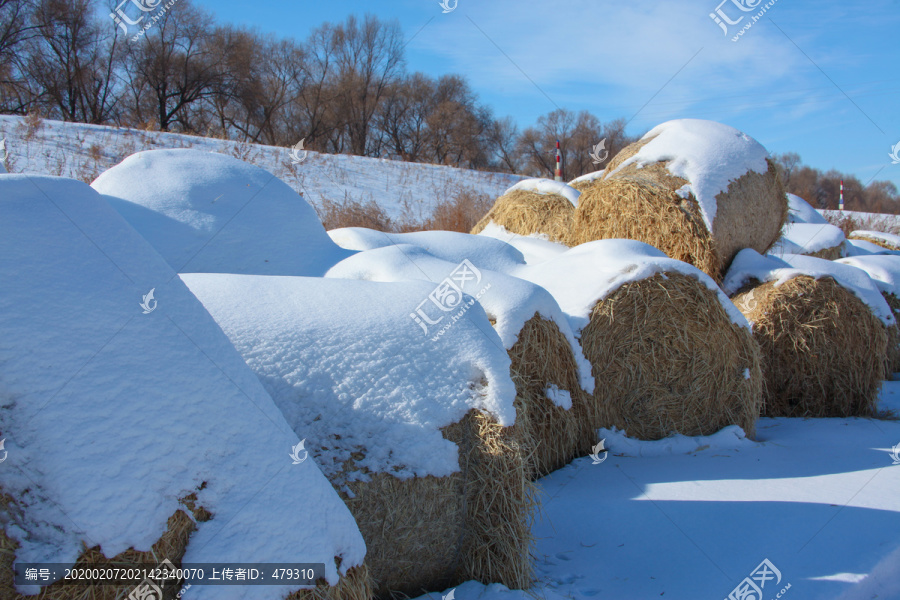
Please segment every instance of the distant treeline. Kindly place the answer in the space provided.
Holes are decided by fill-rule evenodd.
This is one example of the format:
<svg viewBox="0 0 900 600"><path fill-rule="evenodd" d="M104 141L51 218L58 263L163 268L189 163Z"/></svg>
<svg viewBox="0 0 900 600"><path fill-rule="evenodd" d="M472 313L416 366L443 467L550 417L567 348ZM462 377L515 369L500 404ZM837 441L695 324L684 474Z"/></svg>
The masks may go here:
<svg viewBox="0 0 900 600"><path fill-rule="evenodd" d="M351 16L339 24L323 23L304 40L284 39L219 22L189 0L170 2L143 0L143 6L156 8L143 14L129 2L104 6L93 0L0 0L0 113L35 114L51 119L185 133L287 147L305 139L305 149L549 177L555 168L555 141L560 140L567 179L603 168L611 157L638 137L626 135L624 118L603 122L588 111L555 110L539 118L534 125L521 130L511 118L496 118L461 75L450 74L436 78L406 71L404 37L398 22ZM790 190L820 206L830 202L832 172L824 174L799 165L799 156L786 154L780 161ZM852 177L843 177L854 188L847 205L859 210L900 206L896 188L886 181L864 187ZM602 139L606 142L595 164L590 152ZM124 14L138 25L110 18L110 14ZM156 15L151 28L136 36Z"/></svg>

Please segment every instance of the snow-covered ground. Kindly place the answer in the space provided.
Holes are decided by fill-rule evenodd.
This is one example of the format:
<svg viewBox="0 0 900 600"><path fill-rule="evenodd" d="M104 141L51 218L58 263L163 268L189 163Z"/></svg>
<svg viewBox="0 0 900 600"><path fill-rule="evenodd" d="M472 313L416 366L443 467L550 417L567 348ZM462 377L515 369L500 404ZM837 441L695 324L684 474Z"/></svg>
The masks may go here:
<svg viewBox="0 0 900 600"><path fill-rule="evenodd" d="M232 155L264 168L302 194L307 201L318 208L324 200L343 202L346 198L365 203L371 200L383 208L392 220L420 222L431 216L434 206L460 189L470 189L496 197L523 178L518 176L346 155L321 154L311 151L297 155L305 160L293 165L290 148L247 144L212 138L45 120L37 131L29 133L24 118L0 115L0 139L6 139L9 172L65 176L90 183L103 172L137 151L167 148L189 148Z"/></svg>
<svg viewBox="0 0 900 600"><path fill-rule="evenodd" d="M756 443L727 432L701 440L685 438L655 442L626 442L608 435L605 443L610 455L599 465L587 456L539 481L543 497L542 518L535 524L537 585L527 592L469 582L454 589L457 600L605 599L636 600L663 598L667 600L724 599L767 558L780 572L781 580L767 580L761 600L772 600L789 584L781 599L883 600L900 598L900 465L892 456L892 447L900 448L900 421L860 419L810 419L763 418L758 422ZM885 382L880 407L900 411L900 381ZM441 598L438 593L421 598Z"/></svg>

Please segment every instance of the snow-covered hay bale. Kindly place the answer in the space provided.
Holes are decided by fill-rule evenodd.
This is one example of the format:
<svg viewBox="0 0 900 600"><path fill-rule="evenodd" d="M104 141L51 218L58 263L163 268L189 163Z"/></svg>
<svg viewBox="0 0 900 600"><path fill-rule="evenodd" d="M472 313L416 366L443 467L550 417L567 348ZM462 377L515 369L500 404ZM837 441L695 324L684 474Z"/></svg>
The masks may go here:
<svg viewBox="0 0 900 600"><path fill-rule="evenodd" d="M249 550L259 562L324 563L324 581L335 587L364 561L365 545L352 516L313 460L292 466L287 452L300 441L260 382L210 316L163 259L95 191L81 182L53 177L6 175L0 177L0 280L17 284L5 286L0 298L0 424L5 446L0 484L1 575L12 561L96 565L141 558L143 563L235 563L247 561ZM300 584L277 586L193 586L191 595L201 600L257 600L299 592ZM54 585L43 598L126 597L134 584L91 589ZM344 596L334 588L324 594L336 598L366 599L365 582ZM40 593L38 582L17 587L20 594ZM303 511L284 499L303 498Z"/></svg>
<svg viewBox="0 0 900 600"><path fill-rule="evenodd" d="M789 193L785 193L789 204L788 223L825 224L829 224L828 220L808 202L799 196Z"/></svg>
<svg viewBox="0 0 900 600"><path fill-rule="evenodd" d="M570 237L572 219L578 202L579 191L562 183L544 179L528 179L515 184L498 199L490 210L475 226L470 233L479 234L490 222L500 226L513 233L521 235L542 234L552 241L567 243Z"/></svg>
<svg viewBox="0 0 900 600"><path fill-rule="evenodd" d="M733 301L753 325L754 335L762 350L765 391L764 416L829 417L872 416L883 377L888 328L895 324L891 311L875 286L864 272L853 267L807 256L763 257L751 250L745 250L737 256L724 282L725 290L733 294Z"/></svg>
<svg viewBox="0 0 900 600"><path fill-rule="evenodd" d="M862 240L876 245L887 250L900 251L900 236L893 234L877 231L857 230L852 232L848 237L852 240Z"/></svg>
<svg viewBox="0 0 900 600"><path fill-rule="evenodd" d="M590 360L596 384L593 396L592 427L620 427L631 436L647 439L660 439L674 432L689 435L706 435L729 425L740 425L748 435L753 435L761 401L761 377L758 351L746 321L708 276L690 265L676 261L644 243L626 240L605 240L584 244L544 263L520 269L519 275L547 288L553 294L579 334L585 355Z"/></svg>
<svg viewBox="0 0 900 600"><path fill-rule="evenodd" d="M769 251L768 255L781 256L793 254L800 254L830 260L842 258L845 238L841 229L828 223L820 224L798 223L790 223L785 226L783 235Z"/></svg>
<svg viewBox="0 0 900 600"><path fill-rule="evenodd" d="M893 374L900 371L900 256L890 255L878 255L876 256L859 256L842 259L836 262L846 264L861 269L867 273L881 293L890 308L897 323L887 328L887 349L885 362L887 378Z"/></svg>
<svg viewBox="0 0 900 600"><path fill-rule="evenodd" d="M596 439L588 424L588 397L593 388L589 365L565 317L552 296L543 288L512 276L481 267L492 263L501 268L496 258L478 251L479 246L493 247L498 242L494 239L463 234L468 240L449 239L441 232L424 232L414 239L427 248L405 244L378 248L357 254L338 264L327 273L326 277L386 282L418 280L444 282L452 292L447 304L459 303L458 307L465 306L463 293L483 308L511 359L510 375L515 387L516 427L521 429L533 479L544 475L587 453ZM455 335L451 323L460 310L430 300L410 315L432 342ZM457 245L465 246L478 265L466 259L454 263L460 256ZM506 270L518 267L506 265Z"/></svg>
<svg viewBox="0 0 900 600"><path fill-rule="evenodd" d="M672 258L692 264L719 281L733 257L742 248L753 248L763 253L777 240L787 216L788 203L774 164L768 160L766 149L750 137L731 127L710 121L686 119L667 122L654 128L640 140L622 150L609 164L604 179L584 193L575 212L571 245L602 239L622 238L643 241L663 251Z"/></svg>
<svg viewBox="0 0 900 600"><path fill-rule="evenodd" d="M140 151L103 173L91 184L167 261L176 272L210 272L274 275L320 276L331 266L352 253L337 246L328 236L314 209L288 185L264 169L230 156L190 149Z"/></svg>
<svg viewBox="0 0 900 600"><path fill-rule="evenodd" d="M395 283L331 279L205 274L188 274L181 277L198 296L263 383L315 459L356 518L367 545L366 561L380 596L440 590L471 579L521 588L530 585L530 523L535 500L514 405L516 390L509 376L510 360L483 310L475 303L452 327L451 333L433 342L409 316L434 290L434 284L415 281Z"/></svg>

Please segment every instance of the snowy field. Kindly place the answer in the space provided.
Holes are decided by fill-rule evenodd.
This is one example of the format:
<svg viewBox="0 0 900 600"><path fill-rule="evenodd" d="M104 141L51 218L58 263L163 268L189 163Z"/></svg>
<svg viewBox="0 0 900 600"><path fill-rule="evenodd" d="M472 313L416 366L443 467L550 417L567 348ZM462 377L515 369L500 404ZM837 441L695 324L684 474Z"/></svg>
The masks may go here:
<svg viewBox="0 0 900 600"><path fill-rule="evenodd" d="M495 197L520 180L518 176L346 155L336 155L308 152L304 161L296 165L292 163L290 148L240 143L226 140L114 127L47 121L36 131L29 133L23 117L0 116L0 139L6 138L9 172L63 176L91 183L97 176L135 152L163 148L191 148L235 156L265 169L288 184L314 206L320 206L324 199L341 202L348 199L364 203L372 200L384 209L392 220L420 222L430 217L436 204L460 189L471 189Z"/></svg>
<svg viewBox="0 0 900 600"><path fill-rule="evenodd" d="M678 438L656 442L635 442L607 434L611 457L597 465L587 456L539 481L543 495L542 518L535 526L537 586L528 593L470 582L456 588L455 597L461 600L593 599L647 600L660 597L669 600L724 599L767 558L780 572L781 582L767 581L762 600L772 600L789 583L791 587L780 597L799 600L880 600L900 598L900 459L892 457L892 446L900 450L900 421L860 419L759 419L755 443L726 430L707 438ZM882 409L900 410L900 381L885 382L880 399Z"/></svg>

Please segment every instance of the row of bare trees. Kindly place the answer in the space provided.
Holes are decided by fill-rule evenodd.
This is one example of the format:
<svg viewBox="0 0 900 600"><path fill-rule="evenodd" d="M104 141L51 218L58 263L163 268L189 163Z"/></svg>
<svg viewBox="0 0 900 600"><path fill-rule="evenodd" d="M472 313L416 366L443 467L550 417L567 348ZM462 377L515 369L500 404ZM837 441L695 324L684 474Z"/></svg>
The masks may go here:
<svg viewBox="0 0 900 600"><path fill-rule="evenodd" d="M306 149L546 176L551 176L555 167L555 140L561 141L566 177L574 177L603 167L591 160L590 150L605 137L609 157L630 141L621 120L603 124L591 113L557 110L540 118L535 125L520 132L511 118L497 119L460 75L431 76L406 72L403 34L398 24L369 16L318 26L305 40L281 39L217 22L189 0L178 0L143 33L137 33L148 18L134 27L110 18L116 9L131 10L130 20L138 20L131 2L103 7L91 0L0 0L0 113L35 114L54 119L198 134L272 145L290 146L305 138ZM153 0L133 0L149 6Z"/></svg>
<svg viewBox="0 0 900 600"><path fill-rule="evenodd" d="M795 153L785 153L775 157L777 167L787 191L801 197L817 208L838 210L839 205L840 187L843 180L845 210L854 211L900 214L900 195L896 186L891 181L872 181L865 185L857 177L832 169L825 172L802 164L801 157Z"/></svg>

